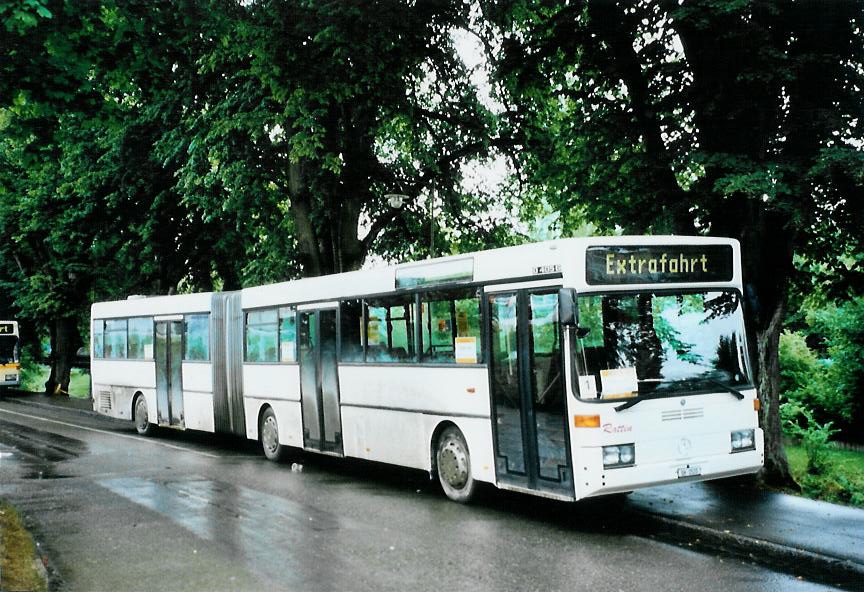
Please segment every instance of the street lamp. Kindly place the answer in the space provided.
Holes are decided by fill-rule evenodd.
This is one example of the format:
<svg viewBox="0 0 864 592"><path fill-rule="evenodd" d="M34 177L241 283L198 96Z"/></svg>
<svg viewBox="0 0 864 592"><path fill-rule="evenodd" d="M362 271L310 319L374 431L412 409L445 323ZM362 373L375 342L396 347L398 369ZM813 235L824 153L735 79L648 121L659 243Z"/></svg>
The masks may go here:
<svg viewBox="0 0 864 592"><path fill-rule="evenodd" d="M434 256L434 213L435 197L436 191L432 189L429 195L430 236L430 258ZM389 206L394 209L400 208L409 198L406 194L389 193L391 194L385 194L384 196Z"/></svg>
<svg viewBox="0 0 864 592"><path fill-rule="evenodd" d="M403 194L385 194L385 199L387 199L388 205L392 208L397 209L401 207L408 198L408 196Z"/></svg>

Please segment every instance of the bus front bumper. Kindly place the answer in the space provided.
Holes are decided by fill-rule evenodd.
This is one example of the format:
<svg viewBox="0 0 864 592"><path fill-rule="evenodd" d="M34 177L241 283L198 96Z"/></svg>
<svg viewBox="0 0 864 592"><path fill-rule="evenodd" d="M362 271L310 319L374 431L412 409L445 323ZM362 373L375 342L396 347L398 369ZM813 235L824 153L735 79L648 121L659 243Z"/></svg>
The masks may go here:
<svg viewBox="0 0 864 592"><path fill-rule="evenodd" d="M603 469L602 453L600 448L581 449L582 459L595 459L595 462L585 462L582 472L582 479L576 482L577 499L631 491L647 487L690 481L703 481L755 473L762 468L764 461L763 443L760 433L755 450L699 456L690 458L643 464L637 464L627 467Z"/></svg>
<svg viewBox="0 0 864 592"><path fill-rule="evenodd" d="M18 386L20 383L20 375L18 367L9 367L5 368L0 365L0 386Z"/></svg>

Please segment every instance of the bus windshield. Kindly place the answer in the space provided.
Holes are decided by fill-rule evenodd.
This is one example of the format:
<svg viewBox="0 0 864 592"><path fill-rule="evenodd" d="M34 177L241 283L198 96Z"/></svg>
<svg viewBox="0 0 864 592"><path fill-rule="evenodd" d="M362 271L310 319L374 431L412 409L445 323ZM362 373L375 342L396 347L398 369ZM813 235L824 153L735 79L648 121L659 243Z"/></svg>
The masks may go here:
<svg viewBox="0 0 864 592"><path fill-rule="evenodd" d="M17 362L17 348L18 336L8 336L0 336L0 364L5 364Z"/></svg>
<svg viewBox="0 0 864 592"><path fill-rule="evenodd" d="M653 293L586 295L578 298L579 331L571 331L571 349L574 353L576 387L582 399L624 399L634 397L661 397L703 392L732 391L751 385L746 360L746 345L740 297L735 291L719 290L671 294L667 292Z"/></svg>

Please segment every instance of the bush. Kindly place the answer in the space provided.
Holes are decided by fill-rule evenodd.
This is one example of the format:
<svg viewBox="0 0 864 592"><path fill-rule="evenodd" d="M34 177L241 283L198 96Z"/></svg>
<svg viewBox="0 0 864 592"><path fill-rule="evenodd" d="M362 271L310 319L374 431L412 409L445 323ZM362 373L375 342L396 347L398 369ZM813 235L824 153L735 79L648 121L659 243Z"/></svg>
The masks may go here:
<svg viewBox="0 0 864 592"><path fill-rule="evenodd" d="M46 377L44 374L44 366L38 362L27 348L22 348L21 355L21 389L25 391L36 392L43 392L45 389L45 383Z"/></svg>
<svg viewBox="0 0 864 592"><path fill-rule="evenodd" d="M831 304L806 311L806 327L803 332L785 332L781 335L779 351L781 374L782 401L810 409L820 425L830 422L843 433L843 440L864 442L864 398L858 395L864 391L864 296L847 301L839 306ZM828 358L821 359L808 345L808 340Z"/></svg>
<svg viewBox="0 0 864 592"><path fill-rule="evenodd" d="M799 438L807 456L806 472L808 476L818 477L829 473L831 468L831 452L833 448L830 443L830 438L839 431L832 428L832 422L820 423L815 419L812 411L803 406L787 403L781 407L781 414L787 427L787 431L793 436ZM801 484L806 487L806 483Z"/></svg>
<svg viewBox="0 0 864 592"><path fill-rule="evenodd" d="M852 419L850 396L838 389L834 378L830 361L820 360L807 345L804 334L786 331L781 335L779 352L781 375L781 410L786 406L784 425L788 435L797 435L791 427L807 429L806 416L797 409L806 409L819 424L832 423L847 424Z"/></svg>
<svg viewBox="0 0 864 592"><path fill-rule="evenodd" d="M840 306L830 306L811 313L806 318L815 331L824 336L831 362L827 367L827 372L823 405L825 410L836 415L838 424L843 430L844 438L860 441L864 441L864 402L860 395L864 390L864 296L849 301Z"/></svg>

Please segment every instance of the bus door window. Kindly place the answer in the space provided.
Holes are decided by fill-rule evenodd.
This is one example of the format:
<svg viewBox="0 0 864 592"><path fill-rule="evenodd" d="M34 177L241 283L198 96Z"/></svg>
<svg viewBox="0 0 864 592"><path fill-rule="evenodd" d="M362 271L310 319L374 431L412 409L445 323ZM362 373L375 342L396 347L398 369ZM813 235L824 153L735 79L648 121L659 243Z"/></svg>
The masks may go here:
<svg viewBox="0 0 864 592"><path fill-rule="evenodd" d="M541 294L530 294L531 335L533 360L532 367L532 374L535 409L539 409L549 405L554 405L561 400L562 392L559 333L559 325L557 321L557 293Z"/></svg>
<svg viewBox="0 0 864 592"><path fill-rule="evenodd" d="M519 348L517 326L517 298L516 293L490 296L489 301L489 313L491 328L492 387L499 453L506 458L506 471L526 475L525 459L522 428L523 421L519 369Z"/></svg>
<svg viewBox="0 0 864 592"><path fill-rule="evenodd" d="M280 361L285 362L296 362L296 310L291 307L283 307L279 309L279 341Z"/></svg>
<svg viewBox="0 0 864 592"><path fill-rule="evenodd" d="M567 447L564 390L560 346L560 325L558 321L558 292L541 294L531 293L529 297L531 374L533 399L532 404L536 434L537 472L540 479L561 481L564 474L560 470L569 465Z"/></svg>

